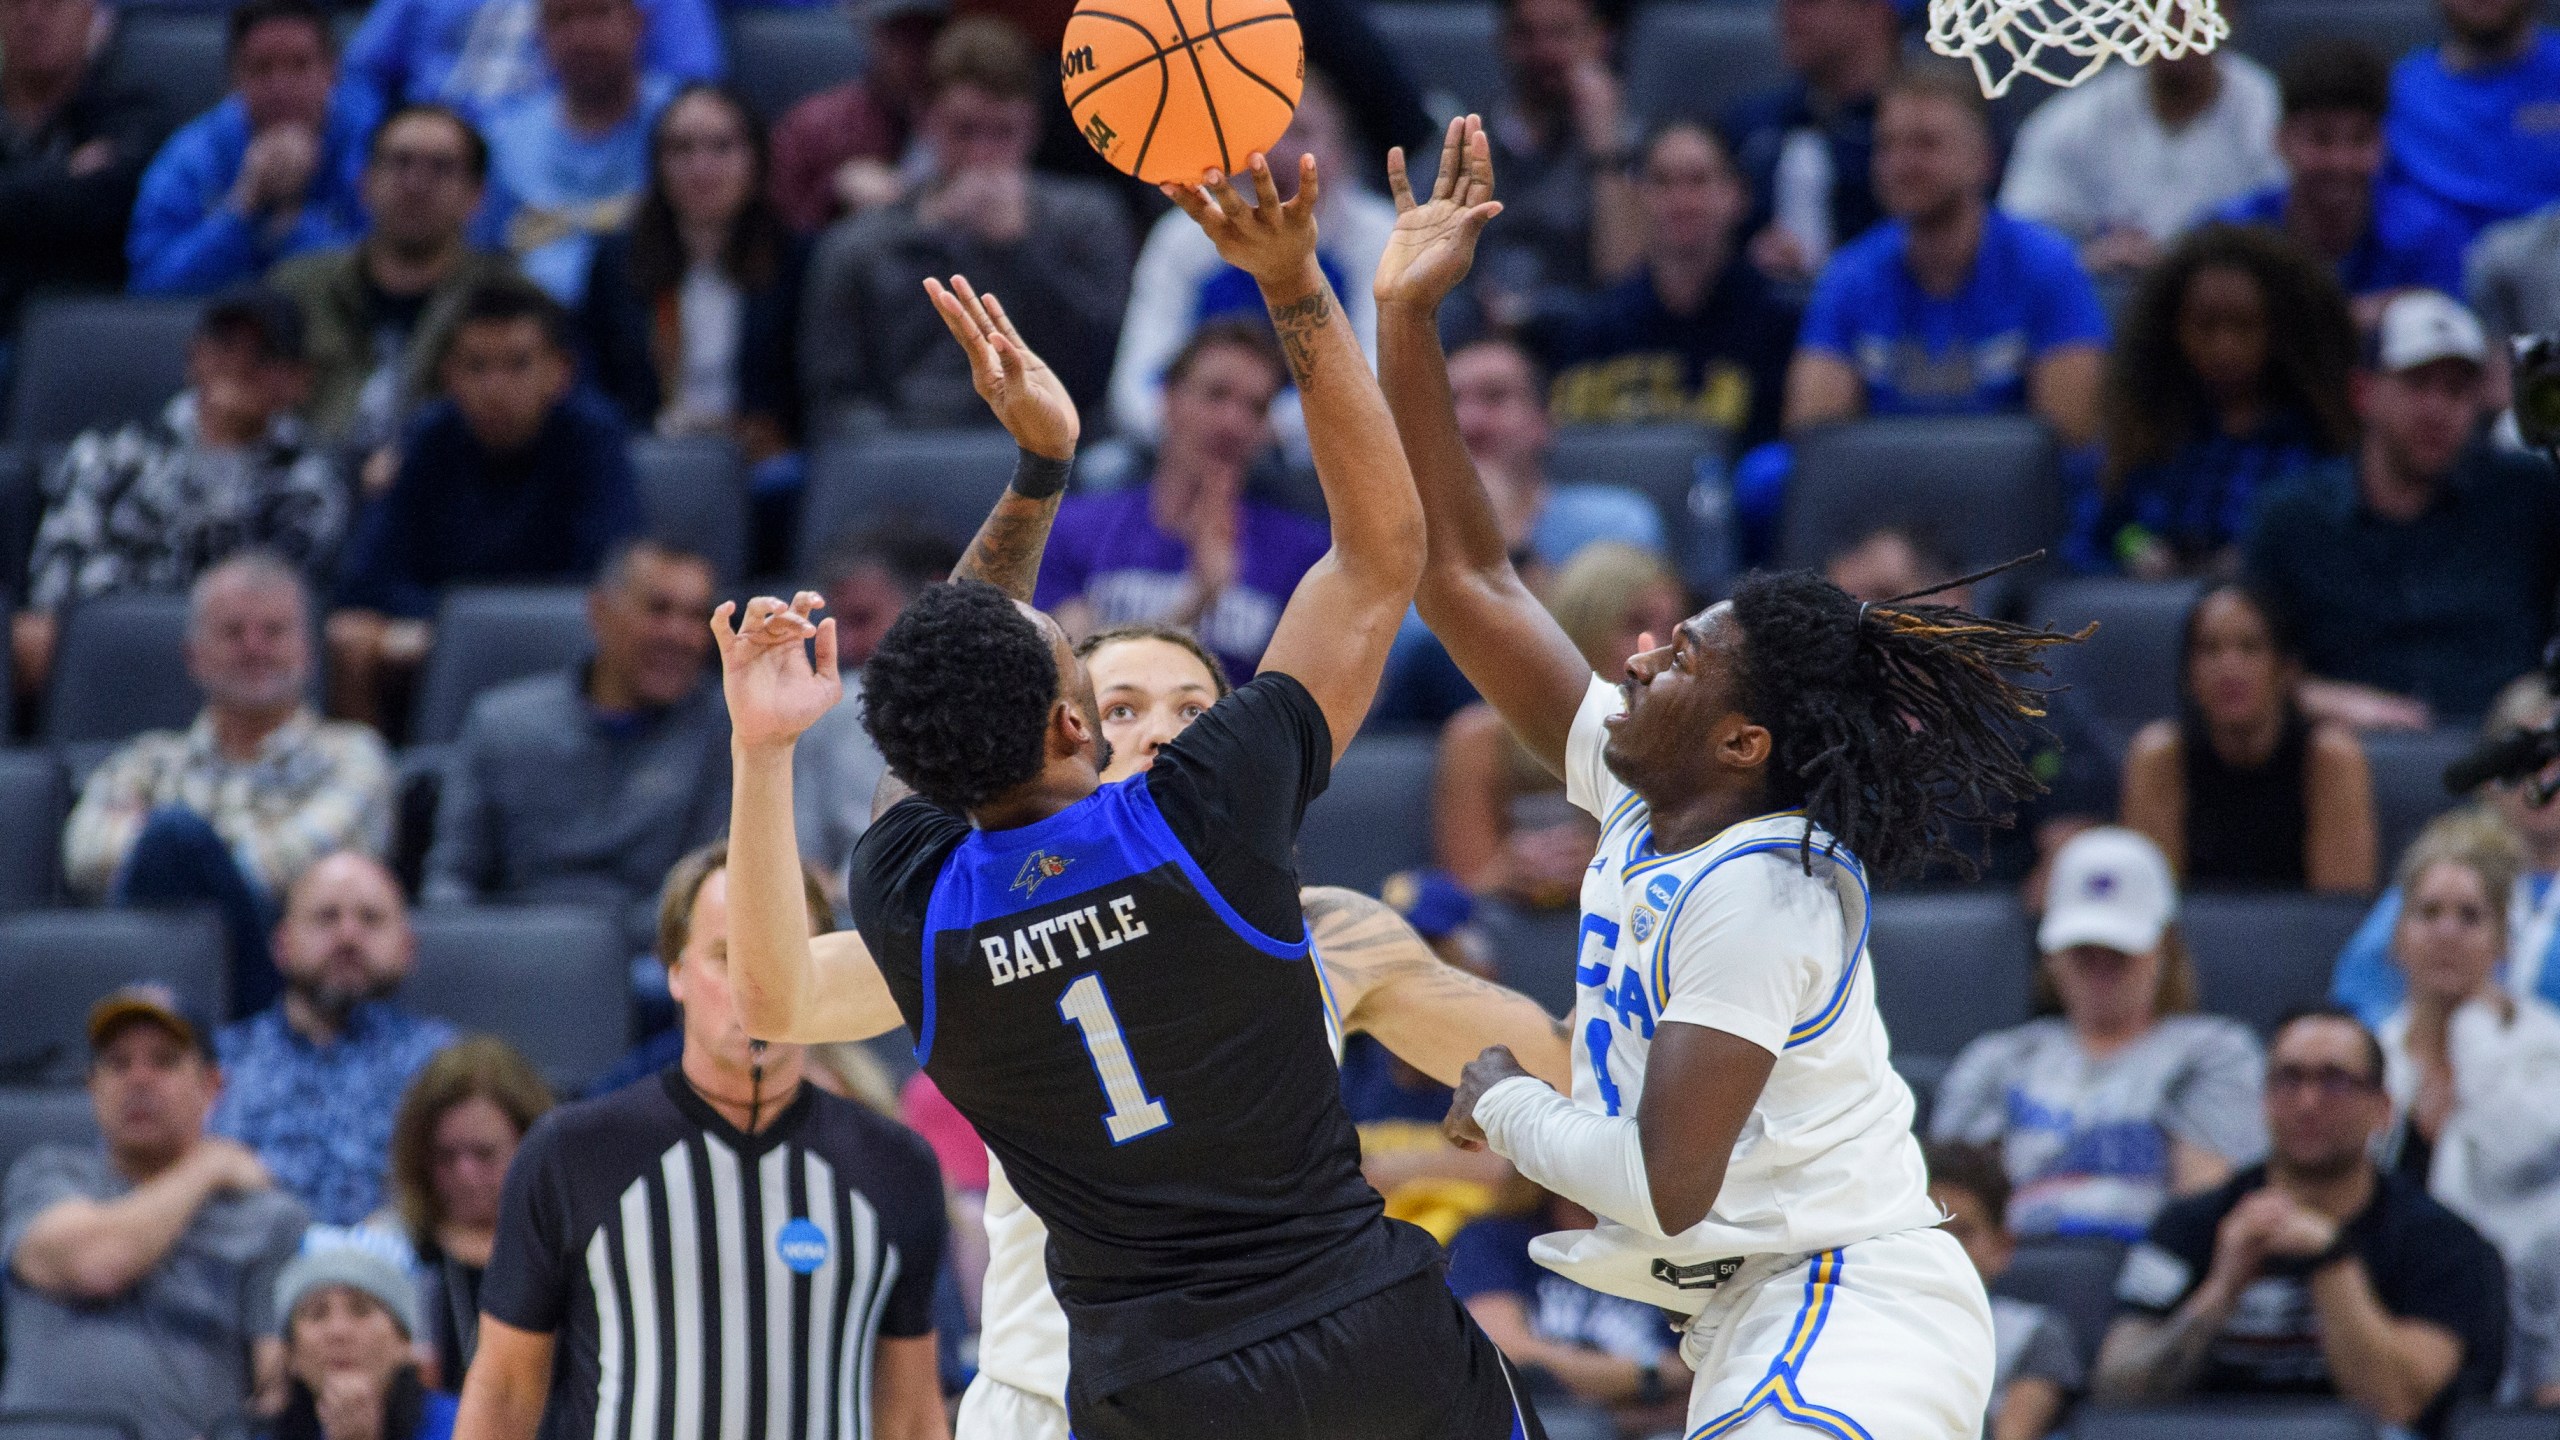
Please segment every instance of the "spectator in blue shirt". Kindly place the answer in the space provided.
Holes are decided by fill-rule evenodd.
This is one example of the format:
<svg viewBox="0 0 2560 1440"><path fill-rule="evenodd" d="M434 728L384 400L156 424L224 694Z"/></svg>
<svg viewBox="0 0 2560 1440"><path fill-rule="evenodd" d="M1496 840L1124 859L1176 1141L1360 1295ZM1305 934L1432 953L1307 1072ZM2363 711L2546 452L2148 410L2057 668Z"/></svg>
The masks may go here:
<svg viewBox="0 0 2560 1440"><path fill-rule="evenodd" d="M2506 682L2534 667L2552 630L2554 591L2560 591L2560 488L2547 461L2493 453L2473 441L2485 412L2485 337L2471 313L2437 291L2411 291L2385 305L2354 390L2364 434L2358 457L2318 468L2269 495L2244 546L2246 567L2295 628L2310 675L2300 689L2305 713L2361 729L2413 729L2480 716Z"/></svg>
<svg viewBox="0 0 2560 1440"><path fill-rule="evenodd" d="M1798 314L1775 294L1770 281L1739 256L1740 226L1750 199L1718 136L1698 123L1678 120L1655 132L1643 149L1635 185L1644 233L1640 270L1595 296L1551 313L1533 331L1542 357L1555 376L1551 392L1554 418L1577 424L1692 419L1718 427L1747 447L1775 438Z"/></svg>
<svg viewBox="0 0 2560 1440"><path fill-rule="evenodd" d="M127 241L131 290L148 294L202 294L258 278L279 259L352 242L365 228L358 186L373 115L361 95L338 89L326 17L312 0L251 0L231 12L227 24L232 95L173 134L145 170Z"/></svg>
<svg viewBox="0 0 2560 1440"><path fill-rule="evenodd" d="M2096 438L2107 322L2094 287L2062 235L1991 208L1992 133L1975 80L1963 70L1915 65L1886 87L1878 114L1873 178L1889 221L1837 253L1814 290L1787 382L1786 427L1791 432L1862 415L1965 415L2032 412L2074 448Z"/></svg>
<svg viewBox="0 0 2560 1440"><path fill-rule="evenodd" d="M2345 295L2311 253L2262 228L2213 225L2189 234L2142 280L2128 306L2108 371L2105 417L2107 450L2100 487L2079 504L2065 557L2082 570L2119 569L2144 579L2227 570L2262 493L2320 460L2351 452L2356 428L2348 393L2357 339Z"/></svg>
<svg viewBox="0 0 2560 1440"><path fill-rule="evenodd" d="M394 1119L412 1076L457 1034L445 1021L413 1015L390 999L414 967L415 944L398 881L379 861L349 850L328 856L304 871L290 889L272 949L285 989L276 1005L217 1033L215 1046L225 1082L209 1122L212 1131L250 1146L277 1181L323 1223L353 1226L381 1207Z"/></svg>
<svg viewBox="0 0 2560 1440"><path fill-rule="evenodd" d="M2384 130L2391 96L2387 63L2369 47L2349 39L2318 42L2297 53L2280 74L2283 112L2275 144L2290 179L2241 197L2215 213L2218 221L2278 228L2332 267L2351 297L2372 297L2411 286L2455 292L2461 280L2466 229L2439 205L2408 187L2378 185L2385 159Z"/></svg>
<svg viewBox="0 0 2560 1440"><path fill-rule="evenodd" d="M2508 948L2501 978L2506 992L2560 1004L2560 859L2560 803L2533 806L2523 786L2496 782L2482 791L2485 802L2502 816L2522 846L2524 862L2508 907ZM2401 915L2402 893L2397 884L2386 891L2338 957L2331 996L2377 1028L2388 1020L2406 999L2406 977L2392 959L2392 945ZM2550 724L2560 712L2547 679L2538 672L2513 681L2502 691L2481 728L2484 739Z"/></svg>
<svg viewBox="0 0 2560 1440"><path fill-rule="evenodd" d="M343 64L350 84L366 91L383 113L403 102L426 101L445 104L480 124L506 103L540 94L556 77L538 42L538 0L377 0L347 45ZM644 26L643 65L650 72L677 81L720 79L725 69L721 32L710 0L638 0Z"/></svg>
<svg viewBox="0 0 2560 1440"><path fill-rule="evenodd" d="M525 274L564 305L576 306L584 294L598 237L628 228L650 174L649 136L660 110L672 99L680 82L641 66L643 17L634 0L540 0L541 36L558 82L544 92L511 102L492 113L486 128L492 163L489 215L503 228L504 247L516 256Z"/></svg>
<svg viewBox="0 0 2560 1440"><path fill-rule="evenodd" d="M1724 116L1723 128L1751 195L1746 225L1752 262L1775 280L1803 284L1820 272L1832 252L1870 229L1882 216L1871 177L1878 96L1900 60L1900 16L1893 0L1778 0L1773 10L1780 58L1790 78L1778 88L1744 99Z"/></svg>
<svg viewBox="0 0 2560 1440"><path fill-rule="evenodd" d="M372 719L386 672L413 669L431 641L428 624L447 586L464 582L578 582L589 578L616 542L640 530L639 500L623 432L611 403L577 388L569 321L558 305L522 281L491 281L465 296L438 371L448 398L427 408L405 433L392 486L361 517L340 580L341 609L328 622L333 684L340 713Z"/></svg>
<svg viewBox="0 0 2560 1440"><path fill-rule="evenodd" d="M2448 38L2403 60L2394 75L2387 135L2393 180L2444 206L2462 226L2465 242L2487 226L2560 198L2560 33L2537 23L2535 0L2437 0Z"/></svg>

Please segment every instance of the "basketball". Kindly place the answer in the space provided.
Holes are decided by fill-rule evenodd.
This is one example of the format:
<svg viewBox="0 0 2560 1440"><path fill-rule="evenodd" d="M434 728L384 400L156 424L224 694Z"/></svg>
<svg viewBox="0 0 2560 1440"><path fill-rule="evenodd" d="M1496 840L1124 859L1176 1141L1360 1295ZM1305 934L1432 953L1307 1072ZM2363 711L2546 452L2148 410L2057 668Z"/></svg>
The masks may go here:
<svg viewBox="0 0 2560 1440"><path fill-rule="evenodd" d="M1248 156L1277 142L1290 123L1303 84L1304 58L1299 28L1287 0L1082 0L1068 22L1061 54L1062 87L1070 113L1083 136L1113 167L1151 183L1195 183L1212 166L1229 175L1242 171Z"/></svg>

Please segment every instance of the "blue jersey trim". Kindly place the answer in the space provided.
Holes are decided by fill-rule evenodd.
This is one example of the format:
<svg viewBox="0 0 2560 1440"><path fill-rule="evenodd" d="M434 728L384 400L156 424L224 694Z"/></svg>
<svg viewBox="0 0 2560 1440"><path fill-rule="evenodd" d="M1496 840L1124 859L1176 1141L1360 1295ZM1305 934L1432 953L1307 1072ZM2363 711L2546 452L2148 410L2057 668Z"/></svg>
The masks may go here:
<svg viewBox="0 0 2560 1440"><path fill-rule="evenodd" d="M1800 807L1753 816L1720 829L1706 840L1685 849L1665 855L1652 855L1640 860L1636 858L1638 851L1651 851L1652 830L1649 822L1638 828L1627 851L1627 861L1621 879L1632 879L1639 875L1686 858L1712 846L1734 828L1804 813Z"/></svg>
<svg viewBox="0 0 2560 1440"><path fill-rule="evenodd" d="M1775 1408L1782 1417L1840 1440L1873 1440L1869 1432L1845 1412L1811 1403L1802 1394L1799 1381L1802 1368L1829 1317L1845 1263L1845 1251L1836 1249L1815 1254L1808 1265L1805 1294L1786 1342L1759 1384L1748 1394L1742 1404L1692 1430L1686 1440L1713 1440L1731 1433L1763 1408Z"/></svg>
<svg viewBox="0 0 2560 1440"><path fill-rule="evenodd" d="M1847 852L1834 844L1816 852L1822 859L1846 869L1859 885L1862 902L1861 930L1847 953L1843 973L1820 1011L1793 1026L1786 1042L1788 1049L1809 1042L1827 1032L1844 1011L1856 977L1861 967L1872 917L1871 893L1861 865ZM1770 839L1747 843L1712 861L1683 886L1666 915L1656 947L1651 979L1657 1013L1669 1006L1669 948L1681 912L1699 884L1724 863L1743 856L1801 849L1801 839Z"/></svg>
<svg viewBox="0 0 2560 1440"><path fill-rule="evenodd" d="M1165 821L1141 775L1122 783L1131 787L1133 819L1164 856L1175 862L1200 896L1227 927L1253 947L1275 958L1286 960L1306 959L1311 950L1306 936L1293 943L1274 939L1246 921L1226 900Z"/></svg>

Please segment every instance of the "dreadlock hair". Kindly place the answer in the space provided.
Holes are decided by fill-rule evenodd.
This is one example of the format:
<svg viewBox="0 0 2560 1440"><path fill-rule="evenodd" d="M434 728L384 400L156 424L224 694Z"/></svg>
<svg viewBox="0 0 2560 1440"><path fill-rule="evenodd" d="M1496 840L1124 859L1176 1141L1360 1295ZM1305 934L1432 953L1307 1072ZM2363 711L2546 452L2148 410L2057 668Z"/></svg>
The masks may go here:
<svg viewBox="0 0 2560 1440"><path fill-rule="evenodd" d="M955 579L921 590L884 635L863 672L863 724L892 773L927 800L950 810L968 812L1035 778L1042 768L1045 727L1061 681L1051 643L1002 590L980 581Z"/></svg>
<svg viewBox="0 0 2560 1440"><path fill-rule="evenodd" d="M1792 571L1749 575L1731 597L1744 636L1740 708L1772 734L1767 782L1775 805L1806 811L1805 864L1811 866L1811 830L1817 825L1880 877L1905 875L1934 859L1946 859L1971 879L1979 868L1954 842L1958 828L2010 822L2018 803L2044 790L2019 752L2043 712L2041 691L2012 676L2045 673L2040 651L2081 637L1982 618L1954 606L1905 603L1985 578L1980 573L1885 602L1864 605L1815 573Z"/></svg>

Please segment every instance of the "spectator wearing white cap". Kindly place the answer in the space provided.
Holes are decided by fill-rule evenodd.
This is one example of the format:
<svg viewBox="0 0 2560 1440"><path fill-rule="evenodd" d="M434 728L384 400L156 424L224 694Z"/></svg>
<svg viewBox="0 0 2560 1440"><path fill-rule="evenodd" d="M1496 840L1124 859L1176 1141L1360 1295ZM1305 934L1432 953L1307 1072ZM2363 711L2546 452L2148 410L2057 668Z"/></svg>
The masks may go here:
<svg viewBox="0 0 2560 1440"><path fill-rule="evenodd" d="M450 1440L457 1410L454 1396L425 1387L415 1363L414 1339L419 1332L420 1306L402 1245L388 1234L358 1229L314 1226L275 1282L274 1306L283 1323L289 1389L285 1406L269 1431L270 1440Z"/></svg>
<svg viewBox="0 0 2560 1440"><path fill-rule="evenodd" d="M2133 830L2110 826L2083 831L2057 851L2048 880L2038 943L2043 956L2037 984L2061 1013L1977 1038L1960 1054L1937 1094L1932 1139L2000 1147L2013 1188L2006 1221L2021 1236L2089 1235L2136 1241L2168 1199L2210 1189L2262 1155L2266 1143L2260 1104L2262 1056L2254 1035L2233 1019L2195 1014L2196 978L2175 924L2179 897L2167 860L2153 842Z"/></svg>
<svg viewBox="0 0 2560 1440"><path fill-rule="evenodd" d="M2440 292L2406 291L2384 306L2352 394L2365 431L2359 455L2310 470L2268 496L2244 545L2246 569L2285 612L2310 672L2299 693L2306 714L2360 728L2415 728L2481 716L2508 680L2535 667L2552 626L2555 589L2560 591L2560 491L2545 460L2498 454L2475 442L2488 404L2483 380L2487 346L2481 326L2468 310Z"/></svg>

